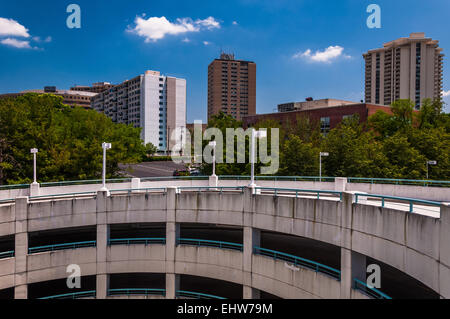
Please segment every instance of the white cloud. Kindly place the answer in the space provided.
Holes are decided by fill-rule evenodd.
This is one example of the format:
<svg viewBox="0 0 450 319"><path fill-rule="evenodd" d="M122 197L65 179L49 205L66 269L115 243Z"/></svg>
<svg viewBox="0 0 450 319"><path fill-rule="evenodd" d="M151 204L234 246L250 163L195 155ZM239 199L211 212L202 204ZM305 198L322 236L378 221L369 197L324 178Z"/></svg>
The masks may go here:
<svg viewBox="0 0 450 319"><path fill-rule="evenodd" d="M238 25L238 22L237 21L233 21L232 24L234 25Z"/></svg>
<svg viewBox="0 0 450 319"><path fill-rule="evenodd" d="M16 21L12 19L0 18L0 36L13 36L29 38L30 36L27 29L22 25Z"/></svg>
<svg viewBox="0 0 450 319"><path fill-rule="evenodd" d="M442 93L443 97L450 97L450 90L446 91L443 91Z"/></svg>
<svg viewBox="0 0 450 319"><path fill-rule="evenodd" d="M12 38L8 38L1 40L0 43L5 45L10 46L17 48L24 49L31 49L30 42L28 41L19 40Z"/></svg>
<svg viewBox="0 0 450 319"><path fill-rule="evenodd" d="M333 60L337 59L339 57L343 57L347 59L352 58L349 55L343 54L344 48L340 46L330 46L322 51L318 50L313 53L309 48L304 52L300 52L293 55L293 59L298 59L302 58L307 60L311 62L329 63Z"/></svg>
<svg viewBox="0 0 450 319"><path fill-rule="evenodd" d="M215 29L216 28L220 28L220 23L217 21L216 21L214 17L211 16L206 19L202 20L196 20L196 24L206 27L209 30Z"/></svg>
<svg viewBox="0 0 450 319"><path fill-rule="evenodd" d="M52 37L51 36L47 36L45 39L41 39L41 37L37 36L36 36L32 38L33 40L34 41L39 43L41 42L48 43L52 41Z"/></svg>
<svg viewBox="0 0 450 319"><path fill-rule="evenodd" d="M220 23L216 21L213 17L208 17L207 19L194 21L190 18L179 18L173 23L168 20L164 17L152 17L145 19L142 17L136 17L135 22L135 27L127 29L130 32L136 33L137 35L145 38L145 42L155 42L163 38L167 35L174 35L183 34L191 32L198 32L203 29L211 30L216 28L220 28Z"/></svg>
<svg viewBox="0 0 450 319"><path fill-rule="evenodd" d="M183 39L182 42L189 43L190 41L190 39L186 37L186 38Z"/></svg>
<svg viewBox="0 0 450 319"><path fill-rule="evenodd" d="M207 41L203 41L203 44L206 46L211 44L211 43Z"/></svg>

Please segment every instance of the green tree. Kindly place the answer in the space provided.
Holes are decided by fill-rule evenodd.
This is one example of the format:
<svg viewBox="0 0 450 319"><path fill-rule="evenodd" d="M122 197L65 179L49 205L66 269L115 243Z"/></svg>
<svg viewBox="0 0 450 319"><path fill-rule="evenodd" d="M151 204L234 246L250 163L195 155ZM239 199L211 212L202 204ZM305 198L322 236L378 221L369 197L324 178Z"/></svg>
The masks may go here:
<svg viewBox="0 0 450 319"><path fill-rule="evenodd" d="M152 156L157 152L157 147L151 143L147 143L145 146L145 153L147 157Z"/></svg>
<svg viewBox="0 0 450 319"><path fill-rule="evenodd" d="M426 161L425 157L409 143L407 137L399 132L385 140L383 144L383 150L393 168L391 175L392 178L398 178L419 179L424 177Z"/></svg>
<svg viewBox="0 0 450 319"><path fill-rule="evenodd" d="M326 175L331 176L362 177L388 177L391 173L391 168L387 158L384 154L382 145L376 139L373 133L365 131L359 121L358 115L353 117L346 119L336 128L331 130L326 137L322 150L329 152L329 156L323 161Z"/></svg>
<svg viewBox="0 0 450 319"><path fill-rule="evenodd" d="M317 176L319 169L318 155L320 151L319 148L313 146L312 143L305 142L298 136L292 134L283 144L280 160L280 166L279 175L288 176Z"/></svg>
<svg viewBox="0 0 450 319"><path fill-rule="evenodd" d="M8 146L6 150L2 152L1 165L3 169L1 183L27 183L31 181L33 167L30 149L34 147L40 149L37 157L38 173L38 180L42 182L48 181L71 180L94 178L100 178L102 169L102 142L112 142L112 149L108 151L107 171L109 177L118 176L119 170L118 163L138 163L145 153L145 148L140 139L140 129L122 124L116 124L104 115L92 110L86 110L80 107L70 107L62 104L62 98L48 94L39 94L32 93L13 99L0 100L0 137Z"/></svg>

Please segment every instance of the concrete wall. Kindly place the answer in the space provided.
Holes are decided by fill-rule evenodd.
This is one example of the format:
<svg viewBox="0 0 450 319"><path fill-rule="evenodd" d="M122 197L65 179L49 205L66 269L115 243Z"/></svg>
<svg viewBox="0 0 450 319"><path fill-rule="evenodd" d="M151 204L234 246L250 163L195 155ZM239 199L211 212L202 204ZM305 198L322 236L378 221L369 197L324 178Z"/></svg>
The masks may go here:
<svg viewBox="0 0 450 319"><path fill-rule="evenodd" d="M244 297L253 297L252 289L258 289L286 298L358 298L362 296L351 289L355 266L353 252L379 260L404 272L425 284L445 298L450 297L450 248L447 244L450 240L450 207L446 204L441 205L441 219L384 208L352 203L352 194L345 193L341 202L312 199L265 195L252 195L251 189L247 188L242 192L229 193L211 192L184 192L178 194L176 188L169 188L166 193L136 193L108 196L104 191L91 198L44 200L30 203L26 197L18 197L15 203L0 205L0 229L2 235L15 234L16 257L0 260L0 287L16 287L16 298L26 298L28 283L67 277L66 266L70 263L83 264L83 275L97 274L97 298L105 298L108 284L107 275L112 273L135 272L153 272L166 273L167 283L167 297L174 297L179 274L187 274L211 277L242 284L244 288ZM258 245L260 230L274 231L309 238L341 247L341 282L305 269L295 273L282 262L252 254L253 247ZM244 252L239 252L209 248L200 248L185 246L175 247L175 238L179 235L179 223L207 223L240 226L244 229ZM97 247L28 255L28 232L70 227L97 226ZM149 222L166 223L167 245L107 246L108 225L119 223L144 223Z"/></svg>
<svg viewBox="0 0 450 319"><path fill-rule="evenodd" d="M344 183L340 184L342 182L340 178L336 178L336 182L295 181L277 180L258 180L257 185L263 187L272 187L315 190L334 190L354 192L365 192L371 194L375 194L395 196L437 201L450 201L450 187L430 187L406 185L384 184L356 183L348 183L344 177ZM210 186L208 180L179 180L141 181L135 178L133 182L115 183L108 183L107 187L111 190L138 188L178 187L195 186ZM101 184L86 184L84 185L76 185L52 187L39 187L31 196L44 195L63 194L85 192L96 192L102 187ZM30 196L30 188L28 189L4 190L0 190L0 200L14 198L20 196ZM250 182L249 180L219 180L218 186L248 186Z"/></svg>

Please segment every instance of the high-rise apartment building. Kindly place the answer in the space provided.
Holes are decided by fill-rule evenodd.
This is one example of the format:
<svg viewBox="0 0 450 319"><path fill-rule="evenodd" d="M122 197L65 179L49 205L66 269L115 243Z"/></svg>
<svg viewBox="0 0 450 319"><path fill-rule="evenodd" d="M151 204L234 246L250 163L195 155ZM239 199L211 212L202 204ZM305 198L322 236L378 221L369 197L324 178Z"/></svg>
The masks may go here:
<svg viewBox="0 0 450 319"><path fill-rule="evenodd" d="M409 38L400 38L384 44L383 48L370 50L363 55L365 62L365 99L366 103L390 105L393 102L399 99L409 99L413 101L418 110L424 98L441 99L442 89L442 75L443 59L442 48L439 48L438 41L430 38L426 38L424 33L411 33Z"/></svg>
<svg viewBox="0 0 450 319"><path fill-rule="evenodd" d="M129 124L142 128L141 137L145 144L150 142L156 146L159 151L170 151L176 142L186 139L183 135L186 125L186 80L178 78L161 75L159 71L146 71L145 74L136 77L114 86L94 97L92 101L92 108L107 115L115 122Z"/></svg>
<svg viewBox="0 0 450 319"><path fill-rule="evenodd" d="M208 67L208 119L221 111L232 116L237 120L241 120L243 116L252 115L256 114L256 65L254 62L239 60L235 60L234 55L222 53L219 59L215 59Z"/></svg>

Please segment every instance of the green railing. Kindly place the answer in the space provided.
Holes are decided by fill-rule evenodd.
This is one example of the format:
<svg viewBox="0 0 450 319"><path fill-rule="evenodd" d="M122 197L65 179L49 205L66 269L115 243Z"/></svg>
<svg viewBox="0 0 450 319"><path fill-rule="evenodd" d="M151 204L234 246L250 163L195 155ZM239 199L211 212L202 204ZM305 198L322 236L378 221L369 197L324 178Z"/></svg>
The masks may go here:
<svg viewBox="0 0 450 319"><path fill-rule="evenodd" d="M0 259L9 258L14 257L14 250L9 251L1 252L0 253Z"/></svg>
<svg viewBox="0 0 450 319"><path fill-rule="evenodd" d="M109 245L129 245L142 244L146 245L155 244L165 244L166 242L166 238L127 238L109 239L108 244Z"/></svg>
<svg viewBox="0 0 450 319"><path fill-rule="evenodd" d="M367 284L356 278L354 278L353 281L353 288L363 292L364 293L374 298L379 299L392 299L391 297L385 294L377 289L373 287L369 287Z"/></svg>
<svg viewBox="0 0 450 319"><path fill-rule="evenodd" d="M108 289L107 294L109 296L128 295L126 296L135 295L146 295L144 296L152 295L156 295L165 296L166 292L166 290L164 289L148 288L123 288L119 289Z"/></svg>
<svg viewBox="0 0 450 319"><path fill-rule="evenodd" d="M76 299L83 298L96 297L96 291L94 290L89 290L91 291L86 291L70 293L56 295L38 298L39 299Z"/></svg>
<svg viewBox="0 0 450 319"><path fill-rule="evenodd" d="M243 192L245 188L245 186L181 186L177 188L181 191L184 190L197 190L202 191L200 190L216 191L220 192L238 190L241 192Z"/></svg>
<svg viewBox="0 0 450 319"><path fill-rule="evenodd" d="M274 195L277 196L279 192L286 192L295 193L295 194L297 198L299 194L314 194L317 199L320 199L320 194L325 194L332 195L336 197L339 197L339 200L342 200L342 192L334 191L322 190L318 190L296 189L285 188L273 187L255 187L255 189L258 189L263 191L265 190L269 190L273 191Z"/></svg>
<svg viewBox="0 0 450 319"><path fill-rule="evenodd" d="M0 191L6 190L17 189L25 189L30 187L30 185L28 184L12 184L10 185L0 185Z"/></svg>
<svg viewBox="0 0 450 319"><path fill-rule="evenodd" d="M208 180L209 178L209 176L208 176L202 175L204 176L175 176L155 177L146 177L139 179L142 181L140 182L151 181L159 181L178 180Z"/></svg>
<svg viewBox="0 0 450 319"><path fill-rule="evenodd" d="M133 192L144 192L145 190L145 193L156 192L166 192L167 188L165 187L150 187L148 188L133 188L121 189L117 189L109 190L110 193L117 193L121 192L121 193L125 192L129 194Z"/></svg>
<svg viewBox="0 0 450 319"><path fill-rule="evenodd" d="M218 241L201 239L181 238L177 238L176 240L176 244L179 245L204 246L202 247L214 247L223 249L227 249L243 251L243 244L222 241Z"/></svg>
<svg viewBox="0 0 450 319"><path fill-rule="evenodd" d="M442 187L450 187L450 181L436 180L423 180L401 179L377 178L355 177L347 177L347 183L354 183L387 184L404 185ZM335 182L335 177L303 176L255 176L255 180L292 181L306 181L317 182L321 180L323 182ZM40 183L40 187L52 187L78 185L95 184L102 184L102 179L94 179L92 180L60 181L58 182L46 182ZM167 176L163 177L147 177L139 179L143 182L148 181L192 180L208 180L209 176ZM219 180L250 180L250 176L246 175L218 175ZM30 187L30 184L12 184L8 185L0 185L0 191L4 190L19 189L26 189ZM131 178L116 178L106 180L107 183L124 183L131 182Z"/></svg>
<svg viewBox="0 0 450 319"><path fill-rule="evenodd" d="M382 195L371 194L359 193L355 193L355 203L358 203L359 197L373 198L377 198L381 199L381 207L385 207L385 200L388 199L398 201L404 201L409 203L409 212L413 213L413 207L414 203L424 204L430 206L435 206L440 207L441 203L442 202L417 199L409 198L405 197L401 197Z"/></svg>
<svg viewBox="0 0 450 319"><path fill-rule="evenodd" d="M49 182L40 183L41 188L42 187L50 187L67 186L75 185L96 184L101 184L103 180L99 179L95 179L93 180L87 180L69 181ZM113 179L106 179L106 183L122 183L131 182L131 178L117 178Z"/></svg>
<svg viewBox="0 0 450 319"><path fill-rule="evenodd" d="M90 192L80 192L68 193L52 194L48 195L30 196L29 198L30 200L37 199L47 198L60 197L65 197L82 195L89 196L89 195L94 196L96 196L97 192L98 191L92 191Z"/></svg>
<svg viewBox="0 0 450 319"><path fill-rule="evenodd" d="M303 258L289 254L264 248L258 247L254 247L254 253L260 255L273 258L277 260L282 260L291 263L295 266L300 266L328 275L340 281L340 274L341 274L340 270L321 264L320 263Z"/></svg>
<svg viewBox="0 0 450 319"><path fill-rule="evenodd" d="M9 198L11 199L4 199L0 200L0 204L5 203L11 202L15 202L15 199L13 198Z"/></svg>
<svg viewBox="0 0 450 319"><path fill-rule="evenodd" d="M53 251L69 249L73 249L89 247L95 247L96 245L96 241L83 241L81 242L77 242L67 243L48 245L43 246L31 247L28 249L28 253L30 254L42 252Z"/></svg>
<svg viewBox="0 0 450 319"><path fill-rule="evenodd" d="M262 180L285 181L304 181L319 182L320 180L323 182L334 182L335 178L336 177L329 177L309 176L255 176L255 180ZM218 176L219 180L250 180L252 176L244 175L222 175Z"/></svg>
<svg viewBox="0 0 450 319"><path fill-rule="evenodd" d="M450 187L450 181L434 180L420 180L400 179L378 178L351 177L348 177L347 180L348 183L359 183L382 184L406 185L415 186L422 186L429 187L427 186L438 187Z"/></svg>
<svg viewBox="0 0 450 319"><path fill-rule="evenodd" d="M189 291L181 290L177 290L176 292L176 296L179 297L183 297L199 299L226 299L226 298L213 295Z"/></svg>

